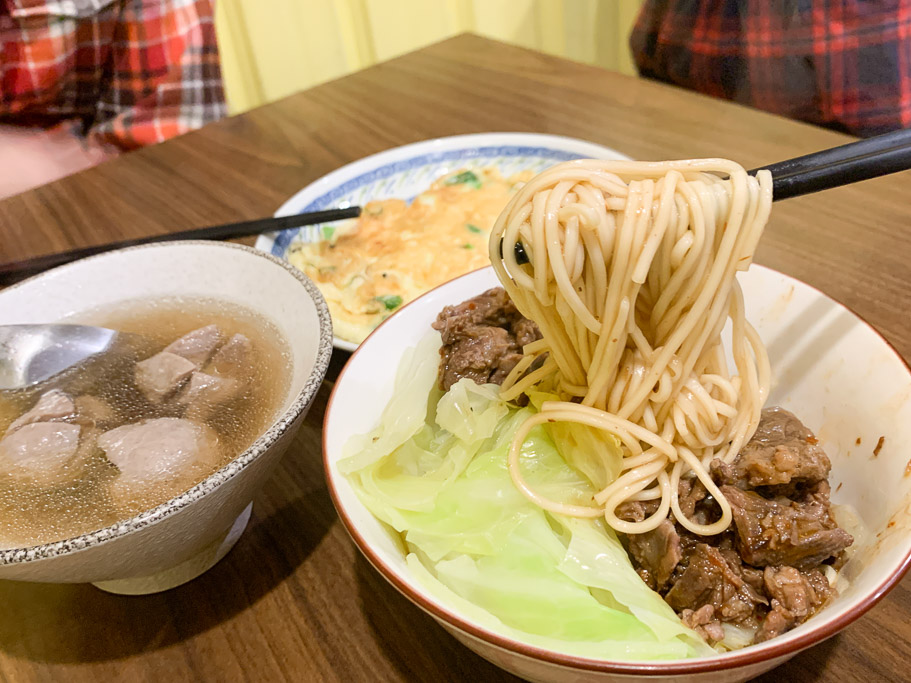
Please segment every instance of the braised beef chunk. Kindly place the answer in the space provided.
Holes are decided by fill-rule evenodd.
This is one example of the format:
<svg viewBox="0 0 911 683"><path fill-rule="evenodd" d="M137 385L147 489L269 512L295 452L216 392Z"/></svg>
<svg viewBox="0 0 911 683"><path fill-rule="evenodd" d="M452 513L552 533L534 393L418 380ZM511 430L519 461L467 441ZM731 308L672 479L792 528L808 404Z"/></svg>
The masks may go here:
<svg viewBox="0 0 911 683"><path fill-rule="evenodd" d="M515 336L517 344L520 348L535 341L542 337L536 323L526 318L522 317L511 325L511 330Z"/></svg>
<svg viewBox="0 0 911 683"><path fill-rule="evenodd" d="M444 343L448 343L447 335L458 335L461 328L482 326L487 327L502 327L506 328L522 317L503 288L498 287L489 290L458 305L444 307L433 326L443 334Z"/></svg>
<svg viewBox="0 0 911 683"><path fill-rule="evenodd" d="M696 479L681 478L678 489L678 499L681 510L688 519L694 519L699 523L704 524L709 523L708 515L712 514L710 510L699 504L707 498L707 491L704 485Z"/></svg>
<svg viewBox="0 0 911 683"><path fill-rule="evenodd" d="M712 464L711 470L716 483L732 485L745 490L763 487L773 487L770 492L777 495L792 496L803 488L812 487L827 479L831 466L829 459L812 434L794 415L783 409L775 407L764 410L757 431L731 464L725 464L716 459Z"/></svg>
<svg viewBox="0 0 911 683"><path fill-rule="evenodd" d="M631 522L641 522L655 513L659 506L659 501L631 501L625 502L618 507L615 514L621 519Z"/></svg>
<svg viewBox="0 0 911 683"><path fill-rule="evenodd" d="M807 570L837 555L854 541L850 534L839 528L832 517L828 505L816 502L798 503L786 499L768 500L753 492L748 492L732 486L724 486L720 489L731 505L738 541L738 549L745 562L754 566L787 565Z"/></svg>
<svg viewBox="0 0 911 683"><path fill-rule="evenodd" d="M447 389L461 379L466 377L478 384L494 382L494 377L499 377L498 384L502 382L521 357L520 352L506 329L495 327L474 327L464 336L452 344L441 381L442 389Z"/></svg>
<svg viewBox="0 0 911 683"><path fill-rule="evenodd" d="M680 538L673 523L666 519L654 530L646 533L633 535L629 537L629 551L634 557L640 568L640 576L654 589L664 587L682 557Z"/></svg>
<svg viewBox="0 0 911 683"><path fill-rule="evenodd" d="M791 614L799 618L807 616L826 601L832 592L828 582L819 570L815 569L808 572L801 572L793 567L786 566L782 567L766 567L763 574L763 581L769 596Z"/></svg>
<svg viewBox="0 0 911 683"><path fill-rule="evenodd" d="M816 569L803 573L792 567L766 567L764 575L767 592L772 596L771 610L756 633L755 642L763 642L783 633L804 621L827 602L833 592L824 576Z"/></svg>
<svg viewBox="0 0 911 683"><path fill-rule="evenodd" d="M681 619L686 625L694 630L702 636L707 642L712 643L720 641L724 638L724 631L721 623L715 616L715 611L714 606L710 604L706 604L696 610L687 609L683 609L680 614Z"/></svg>
<svg viewBox="0 0 911 683"><path fill-rule="evenodd" d="M653 531L628 537L627 544L634 566L647 585L659 591L687 624L712 644L724 639L723 622L756 629L754 639L758 643L781 634L808 619L832 598L834 591L818 567L827 562L837 567L853 538L837 526L830 509L828 476L831 463L810 431L789 412L774 407L764 411L755 435L731 464L713 461L710 472L732 508L733 524L723 533L709 537L697 536L675 521L673 514ZM681 479L677 493L680 509L686 518L705 525L718 519L719 507L697 479ZM657 511L658 501L624 503L615 513L623 519L638 523Z"/></svg>
<svg viewBox="0 0 911 683"><path fill-rule="evenodd" d="M795 625L796 621L792 618L782 609L780 605L776 605L767 615L754 636L754 642L759 643L778 636L789 630Z"/></svg>
<svg viewBox="0 0 911 683"><path fill-rule="evenodd" d="M665 596L666 602L679 612L685 609L697 609L705 605L713 605L715 615L723 621L744 625L755 625L757 607L767 605L767 599L744 580L736 569L738 565L730 563L718 549L705 543L699 543L688 559L686 569Z"/></svg>
<svg viewBox="0 0 911 683"><path fill-rule="evenodd" d="M522 316L502 288L495 288L455 306L446 306L433 324L433 328L441 332L443 343L440 353L442 357L439 377L440 387L446 390L461 379L466 377L479 384L488 383L501 384L522 357L522 346L541 338L536 324Z"/></svg>

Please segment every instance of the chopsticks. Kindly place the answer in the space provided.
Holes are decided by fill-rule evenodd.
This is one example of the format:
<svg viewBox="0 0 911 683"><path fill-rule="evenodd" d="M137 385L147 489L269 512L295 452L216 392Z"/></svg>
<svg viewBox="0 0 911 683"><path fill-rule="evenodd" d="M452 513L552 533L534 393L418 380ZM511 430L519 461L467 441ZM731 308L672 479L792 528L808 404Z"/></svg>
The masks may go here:
<svg viewBox="0 0 911 683"><path fill-rule="evenodd" d="M771 171L773 183L773 201L783 200L911 169L911 129L903 129L813 153L748 171L752 175L763 169ZM521 242L516 242L514 250L518 264L528 263L528 257ZM502 242L499 253L502 259Z"/></svg>
<svg viewBox="0 0 911 683"><path fill-rule="evenodd" d="M773 199L777 201L837 187L905 170L911 169L911 129L903 129L762 167L773 174ZM754 175L759 169L754 169L748 172Z"/></svg>
<svg viewBox="0 0 911 683"><path fill-rule="evenodd" d="M0 282L22 278L62 264L107 251L133 246L158 242L190 239L219 240L248 236L267 232L313 225L358 217L361 211L360 206L347 208L295 214L296 215L239 222L120 241L40 256L12 263L0 264Z"/></svg>
<svg viewBox="0 0 911 683"><path fill-rule="evenodd" d="M904 129L761 167L771 172L773 180L773 199L777 201L849 184L897 172L911 169L911 129ZM0 265L0 283L30 275L78 259L110 250L156 242L189 239L218 240L252 235L267 232L354 218L360 215L360 206L342 209L305 213L289 216L240 222L116 242L41 256L17 262ZM517 252L519 262L527 262L527 255ZM754 175L759 169L754 169L748 172Z"/></svg>

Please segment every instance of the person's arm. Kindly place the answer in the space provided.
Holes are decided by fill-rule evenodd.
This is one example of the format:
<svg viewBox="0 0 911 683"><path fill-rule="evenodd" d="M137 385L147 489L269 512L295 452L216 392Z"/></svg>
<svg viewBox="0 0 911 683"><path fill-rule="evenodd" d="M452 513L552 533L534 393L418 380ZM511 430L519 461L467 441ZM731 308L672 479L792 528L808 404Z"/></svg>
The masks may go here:
<svg viewBox="0 0 911 683"><path fill-rule="evenodd" d="M102 93L97 106L96 122L89 131L89 138L125 149L132 149L159 142L203 126L224 116L226 108L215 33L213 3L208 0L164 0L160 2L126 2L117 26L111 50L110 84Z"/></svg>
<svg viewBox="0 0 911 683"><path fill-rule="evenodd" d="M65 123L48 130L7 125L0 125L0 199L17 194L90 167L112 156L116 156L117 150L96 140L88 140L78 135L76 123Z"/></svg>

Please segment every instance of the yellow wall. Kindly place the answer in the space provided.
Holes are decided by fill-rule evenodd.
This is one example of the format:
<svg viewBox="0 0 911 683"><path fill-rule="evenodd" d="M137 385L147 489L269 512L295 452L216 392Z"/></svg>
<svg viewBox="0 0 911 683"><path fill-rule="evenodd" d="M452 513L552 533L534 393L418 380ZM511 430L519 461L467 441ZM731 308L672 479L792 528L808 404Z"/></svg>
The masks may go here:
<svg viewBox="0 0 911 683"><path fill-rule="evenodd" d="M634 72L627 45L628 33L642 0L216 0L216 22L227 94L232 112L239 112L465 31L629 73Z"/></svg>

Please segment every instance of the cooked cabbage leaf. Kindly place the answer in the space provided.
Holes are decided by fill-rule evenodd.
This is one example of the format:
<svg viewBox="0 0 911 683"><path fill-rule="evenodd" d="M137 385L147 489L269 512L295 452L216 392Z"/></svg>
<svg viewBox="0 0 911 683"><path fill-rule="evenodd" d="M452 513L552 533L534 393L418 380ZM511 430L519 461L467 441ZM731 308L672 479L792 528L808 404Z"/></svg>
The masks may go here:
<svg viewBox="0 0 911 683"><path fill-rule="evenodd" d="M512 407L499 399L498 387L461 380L443 395L435 386L440 336L434 333L423 340L399 369L394 395L374 432L350 440L338 468L347 474L361 500L375 516L401 535L409 552L406 561L417 579L442 601L490 630L537 646L576 655L608 659L673 659L714 653L696 634L683 625L670 607L637 576L616 534L599 520L569 518L545 512L515 489L507 468L507 451L517 427L550 395L536 394L527 408ZM552 433L538 426L524 442L520 459L523 473L534 489L554 500L579 505L591 504L593 479L600 485L614 474L585 454L585 446L611 447L610 441L594 440L588 427L561 425ZM619 444L613 444L615 460L619 464ZM554 444L556 434L567 455Z"/></svg>

